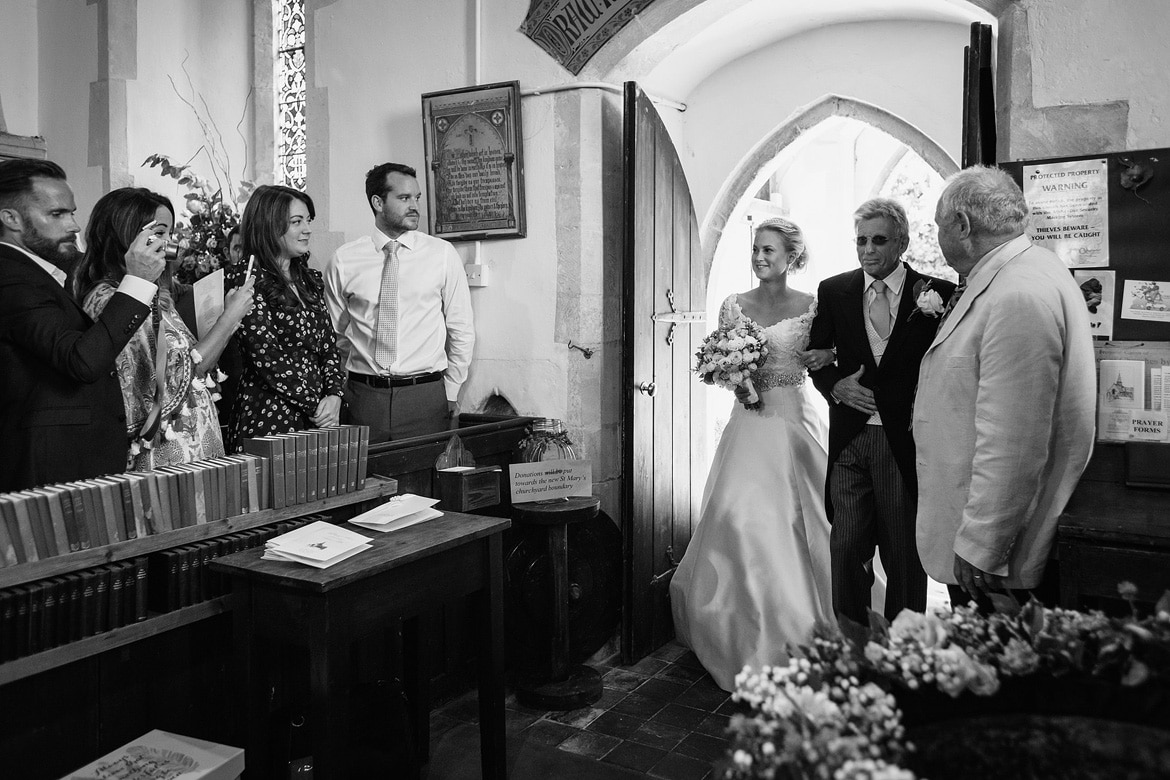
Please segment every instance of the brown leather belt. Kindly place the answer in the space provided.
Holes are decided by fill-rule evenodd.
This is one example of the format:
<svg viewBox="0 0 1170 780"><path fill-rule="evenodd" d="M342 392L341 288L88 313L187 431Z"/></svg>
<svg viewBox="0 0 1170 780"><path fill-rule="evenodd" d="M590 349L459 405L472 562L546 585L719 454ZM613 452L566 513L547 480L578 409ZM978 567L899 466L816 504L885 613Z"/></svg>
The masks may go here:
<svg viewBox="0 0 1170 780"><path fill-rule="evenodd" d="M424 384L438 381L442 379L444 373L439 371L408 376L396 377L391 376L383 377L362 374L350 371L348 375L350 380L368 385L375 388L383 389Z"/></svg>

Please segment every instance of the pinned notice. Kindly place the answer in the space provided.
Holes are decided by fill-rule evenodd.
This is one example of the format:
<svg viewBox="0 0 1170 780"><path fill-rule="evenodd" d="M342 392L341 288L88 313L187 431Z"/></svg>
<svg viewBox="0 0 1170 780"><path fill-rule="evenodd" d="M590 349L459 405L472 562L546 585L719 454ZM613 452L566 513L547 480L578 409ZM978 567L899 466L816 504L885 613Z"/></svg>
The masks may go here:
<svg viewBox="0 0 1170 780"><path fill-rule="evenodd" d="M538 501L577 496L592 496L591 462L586 460L563 459L526 463L509 464L509 471L511 498L513 502L523 502Z"/></svg>

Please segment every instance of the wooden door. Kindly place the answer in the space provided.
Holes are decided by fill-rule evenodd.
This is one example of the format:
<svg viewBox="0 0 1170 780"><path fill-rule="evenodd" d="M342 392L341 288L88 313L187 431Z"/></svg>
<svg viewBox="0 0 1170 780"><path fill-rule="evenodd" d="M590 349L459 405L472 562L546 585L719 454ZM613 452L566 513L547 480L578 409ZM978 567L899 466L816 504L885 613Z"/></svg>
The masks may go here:
<svg viewBox="0 0 1170 780"><path fill-rule="evenodd" d="M671 576L691 537L701 499L702 475L693 475L702 440L701 398L690 370L695 349L705 332L701 312L705 307L705 277L701 268L697 222L687 182L670 137L650 100L632 81L625 85L623 154L624 208L623 275L623 516L625 571L622 648L624 661L631 664L673 637L668 588Z"/></svg>

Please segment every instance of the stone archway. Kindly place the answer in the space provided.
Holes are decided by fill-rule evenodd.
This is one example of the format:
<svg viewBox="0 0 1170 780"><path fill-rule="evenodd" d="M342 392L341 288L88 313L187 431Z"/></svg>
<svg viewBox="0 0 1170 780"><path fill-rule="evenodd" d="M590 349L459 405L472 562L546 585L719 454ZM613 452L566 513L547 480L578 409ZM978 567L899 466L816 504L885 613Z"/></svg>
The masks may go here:
<svg viewBox="0 0 1170 780"><path fill-rule="evenodd" d="M746 192L757 186L761 169L776 158L784 149L822 122L832 117L843 117L858 120L881 130L906 145L944 178L958 170L958 164L940 145L912 124L890 112L866 102L837 95L827 95L819 100L799 110L758 143L740 162L727 178L713 201L700 229L703 257L704 279L709 276L716 249L727 222Z"/></svg>

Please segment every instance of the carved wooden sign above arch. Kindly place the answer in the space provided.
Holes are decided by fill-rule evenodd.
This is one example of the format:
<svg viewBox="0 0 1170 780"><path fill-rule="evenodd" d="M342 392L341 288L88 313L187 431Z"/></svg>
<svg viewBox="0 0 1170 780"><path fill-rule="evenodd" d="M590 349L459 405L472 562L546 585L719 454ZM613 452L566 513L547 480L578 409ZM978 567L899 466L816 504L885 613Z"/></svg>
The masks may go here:
<svg viewBox="0 0 1170 780"><path fill-rule="evenodd" d="M593 55L653 0L532 0L528 13L519 29L565 68L574 74L578 74Z"/></svg>

